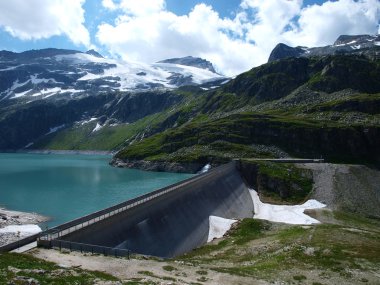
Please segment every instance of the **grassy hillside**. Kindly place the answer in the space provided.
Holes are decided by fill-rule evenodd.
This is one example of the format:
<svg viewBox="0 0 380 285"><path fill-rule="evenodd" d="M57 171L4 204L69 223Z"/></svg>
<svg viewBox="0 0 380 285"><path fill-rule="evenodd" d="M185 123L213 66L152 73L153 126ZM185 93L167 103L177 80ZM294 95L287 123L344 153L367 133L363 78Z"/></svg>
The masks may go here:
<svg viewBox="0 0 380 285"><path fill-rule="evenodd" d="M377 227L379 221L361 218L348 214L323 210L320 214L329 223L313 226L288 226L270 223L265 221L245 219L223 240L197 249L183 256L182 260L206 271L205 277L212 279L215 271L241 277L241 281L263 279L270 282L280 281L292 284L359 284L363 283L376 284L377 274L380 262L379 255L380 246L378 237L379 233Z"/></svg>
<svg viewBox="0 0 380 285"><path fill-rule="evenodd" d="M175 120L174 126L140 141L136 141L119 152L116 157L120 159L182 162L221 163L238 157L276 157L289 155L299 157L323 158L337 162L357 162L375 164L380 164L380 149L377 142L380 135L380 63L362 57L352 56L329 56L321 58L291 58L263 65L239 76L222 88L187 97L186 103L174 109L171 118Z"/></svg>

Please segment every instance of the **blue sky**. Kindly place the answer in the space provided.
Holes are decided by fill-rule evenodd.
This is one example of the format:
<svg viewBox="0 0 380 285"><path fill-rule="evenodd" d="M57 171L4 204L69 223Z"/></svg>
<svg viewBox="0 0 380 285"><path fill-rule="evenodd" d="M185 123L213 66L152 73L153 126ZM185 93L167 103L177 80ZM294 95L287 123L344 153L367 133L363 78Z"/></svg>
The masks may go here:
<svg viewBox="0 0 380 285"><path fill-rule="evenodd" d="M221 72L231 75L265 62L270 52L277 43L282 42L291 45L314 46L330 44L341 34L374 34L379 32L380 0L340 0L332 1L310 0L172 0L13 0L0 2L0 50L20 51L50 47L79 50L83 51L93 48L107 56L127 60L151 62L166 58L190 55L202 57L212 61Z"/></svg>

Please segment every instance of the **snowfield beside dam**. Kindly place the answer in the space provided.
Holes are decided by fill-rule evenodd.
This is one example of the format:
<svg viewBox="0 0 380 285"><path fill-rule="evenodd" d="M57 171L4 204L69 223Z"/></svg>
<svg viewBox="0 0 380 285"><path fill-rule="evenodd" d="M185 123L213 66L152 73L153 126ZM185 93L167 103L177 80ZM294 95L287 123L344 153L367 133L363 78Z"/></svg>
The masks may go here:
<svg viewBox="0 0 380 285"><path fill-rule="evenodd" d="M303 213L308 209L316 209L323 208L327 205L321 203L316 200L309 200L303 204L299 205L274 205L261 202L257 192L253 189L249 189L253 202L255 211L254 218L258 219L262 219L270 221L291 224L299 224L304 225L321 223L319 221Z"/></svg>

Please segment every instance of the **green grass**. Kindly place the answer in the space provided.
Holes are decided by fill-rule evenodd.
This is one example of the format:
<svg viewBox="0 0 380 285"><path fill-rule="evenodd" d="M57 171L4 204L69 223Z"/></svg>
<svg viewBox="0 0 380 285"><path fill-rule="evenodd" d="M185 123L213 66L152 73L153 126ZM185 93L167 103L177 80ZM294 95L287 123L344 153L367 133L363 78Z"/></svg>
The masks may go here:
<svg viewBox="0 0 380 285"><path fill-rule="evenodd" d="M234 244L241 245L242 245L246 243L251 240L259 238L261 236L263 232L269 228L269 224L264 221L247 218L242 220L236 230L232 231L230 235Z"/></svg>
<svg viewBox="0 0 380 285"><path fill-rule="evenodd" d="M169 115L169 111L165 111L147 116L135 122L128 124L122 124L114 126L106 126L96 132L92 132L96 125L96 122L91 122L85 125L73 126L60 132L54 133L36 142L33 147L37 149L66 150L117 150L128 144L132 141L135 136L144 134L148 130L154 131L155 127L164 121Z"/></svg>
<svg viewBox="0 0 380 285"><path fill-rule="evenodd" d="M297 281L302 281L307 279L306 276L302 275L297 275L293 276L293 279Z"/></svg>
<svg viewBox="0 0 380 285"><path fill-rule="evenodd" d="M346 224L323 224L312 226L284 226L279 227L268 222L245 219L237 227L230 231L229 235L217 244L211 244L203 246L179 258L204 270L208 269L233 275L251 277L268 280L282 276L291 269L293 273L289 278L300 282L305 281L304 274L294 273L313 270L320 272L326 272L330 275L336 275L344 279L352 279L351 270L369 271L380 266L380 236L373 226L379 222L377 220L359 217L349 214L335 213L349 224L361 226L366 231L349 231Z"/></svg>
<svg viewBox="0 0 380 285"><path fill-rule="evenodd" d="M265 157L276 157L276 153L271 151L269 146L267 150L259 150L253 146L258 145L274 146L287 152L296 157L320 157L323 153L323 157L333 161L352 162L359 159L362 161L374 159L372 155L356 157L354 153L348 153L334 140L334 136L351 140L358 144L363 144L362 137L362 128L358 126L349 126L333 121L323 121L297 117L293 115L289 116L270 115L249 113L240 113L221 118L196 121L187 123L152 136L128 146L117 154L118 158L134 160L168 161L173 162L187 163L192 162L205 163L209 162L214 164L223 163L234 158ZM377 132L377 128L369 127L371 132ZM321 142L321 138L328 138L326 142Z"/></svg>
<svg viewBox="0 0 380 285"><path fill-rule="evenodd" d="M167 281L176 281L176 279L172 277L168 276L159 276L154 274L153 272L149 271L138 271L137 273L158 279L164 280Z"/></svg>
<svg viewBox="0 0 380 285"><path fill-rule="evenodd" d="M26 255L10 253L0 254L0 284L13 284L14 281L18 284L16 280L23 277L32 278L41 284L93 284L94 280L111 281L116 281L120 280L115 277L105 273L97 271L87 271L75 268L67 269L63 269L53 263L49 262Z"/></svg>
<svg viewBox="0 0 380 285"><path fill-rule="evenodd" d="M169 272L177 270L176 268L170 265L166 265L162 267L165 271L169 271Z"/></svg>
<svg viewBox="0 0 380 285"><path fill-rule="evenodd" d="M257 181L258 185L255 185L259 191L261 197L266 201L273 203L282 203L284 202L293 204L303 202L311 192L313 184L312 174L310 170L296 167L294 164L286 163L280 163L250 159L242 160L242 165L252 165L258 167L258 174Z"/></svg>

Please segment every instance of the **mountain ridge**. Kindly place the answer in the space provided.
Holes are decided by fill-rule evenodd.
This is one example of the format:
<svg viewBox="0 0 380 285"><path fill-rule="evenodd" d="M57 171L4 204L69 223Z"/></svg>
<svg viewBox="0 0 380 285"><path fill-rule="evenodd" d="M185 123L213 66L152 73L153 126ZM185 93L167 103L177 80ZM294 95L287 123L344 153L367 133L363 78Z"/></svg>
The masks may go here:
<svg viewBox="0 0 380 285"><path fill-rule="evenodd" d="M165 62L149 64L120 61L105 58L94 50L83 52L71 50L48 48L49 49L33 50L17 53L6 51L0 51L0 100L23 97L29 100L42 99L47 97L64 95L68 98L81 96L94 95L104 92L122 91L142 91L160 88L172 89L186 85L200 85L215 82L217 87L226 77L209 70L212 64L207 61L198 58L188 57L184 58L186 64ZM194 61L192 65L188 60Z"/></svg>
<svg viewBox="0 0 380 285"><path fill-rule="evenodd" d="M368 57L380 57L380 35L340 35L337 39L332 45L328 45L326 46L309 48L307 47L291 47L283 43L279 43L272 51L267 61L270 62L288 57L305 57L320 56L336 54L360 54L364 55Z"/></svg>

